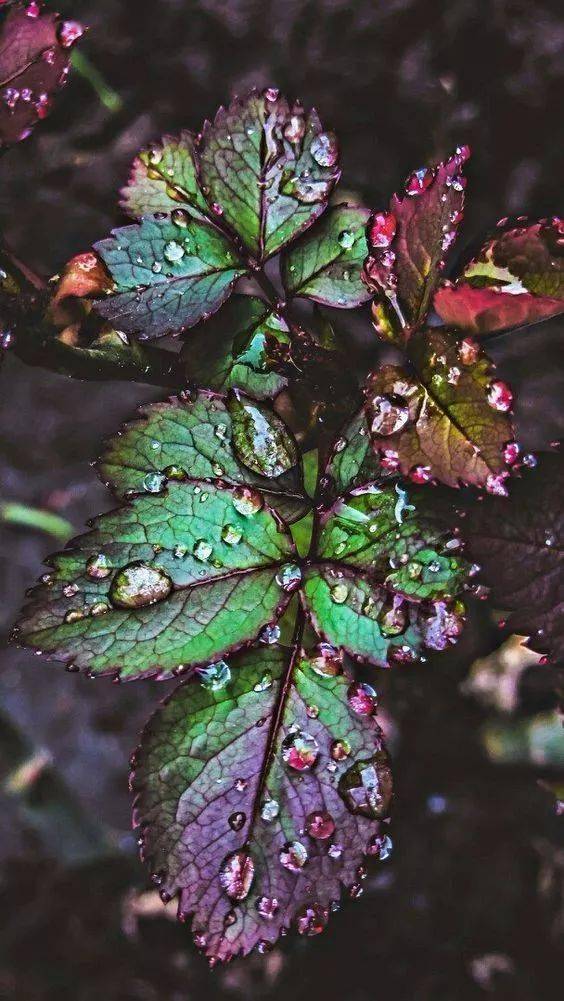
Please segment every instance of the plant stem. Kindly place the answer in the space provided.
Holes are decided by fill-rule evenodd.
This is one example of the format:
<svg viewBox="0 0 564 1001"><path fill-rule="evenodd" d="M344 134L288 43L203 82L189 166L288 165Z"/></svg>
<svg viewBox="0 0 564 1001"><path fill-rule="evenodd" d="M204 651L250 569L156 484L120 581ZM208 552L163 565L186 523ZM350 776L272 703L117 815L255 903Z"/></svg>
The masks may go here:
<svg viewBox="0 0 564 1001"><path fill-rule="evenodd" d="M121 97L106 81L98 69L82 51L75 49L72 54L71 59L72 65L77 74L87 81L96 93L101 104L112 113L119 113L123 108L124 104Z"/></svg>
<svg viewBox="0 0 564 1001"><path fill-rule="evenodd" d="M65 542L72 534L72 525L67 520L52 512L36 508L17 502L0 502L0 521L15 525L32 528L52 536L61 542Z"/></svg>

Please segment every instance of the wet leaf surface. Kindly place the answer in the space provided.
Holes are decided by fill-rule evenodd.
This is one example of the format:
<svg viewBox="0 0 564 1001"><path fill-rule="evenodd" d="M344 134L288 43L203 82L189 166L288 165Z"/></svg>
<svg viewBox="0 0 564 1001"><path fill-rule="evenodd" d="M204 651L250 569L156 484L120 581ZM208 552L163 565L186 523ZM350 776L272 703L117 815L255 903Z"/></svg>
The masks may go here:
<svg viewBox="0 0 564 1001"><path fill-rule="evenodd" d="M464 269L462 275L454 284L448 284L438 290L435 296L434 308L446 324L480 334L484 334L516 326L526 325L564 312L564 222L556 217L524 225L513 225L507 222L484 244L479 253Z"/></svg>
<svg viewBox="0 0 564 1001"><path fill-rule="evenodd" d="M244 273L244 268L226 237L213 226L185 215L179 217L172 214L147 217L139 224L114 231L113 237L99 242L94 248L106 265L114 282L114 291L95 305L99 314L126 333L134 333L143 340L181 332L217 310L230 294L235 280Z"/></svg>
<svg viewBox="0 0 564 1001"><path fill-rule="evenodd" d="M564 487L564 465L560 453L540 453L538 468L524 473L511 487L511 504L492 498L469 511L465 528L470 554L483 568L483 580L491 587L493 603L502 610L512 612L507 621L511 631L529 637L528 646L558 662L564 657L564 597L562 593L563 530L562 498Z"/></svg>
<svg viewBox="0 0 564 1001"><path fill-rule="evenodd" d="M434 478L453 488L463 483L487 488L492 493L505 493L504 481L509 473L503 449L513 438L511 418L512 393L506 384L495 378L492 363L475 342L455 337L451 332L437 328L419 332L411 341L409 355L414 371L414 375L396 366L383 366L370 378L367 389L367 413L374 446L388 468L399 469L420 484Z"/></svg>
<svg viewBox="0 0 564 1001"><path fill-rule="evenodd" d="M282 274L287 294L306 297L325 305L342 308L355 308L371 298L369 290L360 278L366 254L366 226L370 214L368 210L357 206L338 205L330 209L315 227L284 253L282 260Z"/></svg>
<svg viewBox="0 0 564 1001"><path fill-rule="evenodd" d="M54 95L66 81L69 69L71 47L83 33L84 29L77 22L65 21L57 14L42 8L39 3L15 3L4 15L0 30L0 147L7 146L27 138L34 125L50 113Z"/></svg>
<svg viewBox="0 0 564 1001"><path fill-rule="evenodd" d="M262 648L232 658L230 680L215 693L191 681L177 689L149 723L134 761L135 823L141 828L144 854L165 897L177 895L181 917L191 917L195 942L210 959L224 961L257 947L264 952L291 926L304 936L317 935L327 925L332 905L340 900L342 889L360 886L359 867L372 839L380 830L379 819L387 817L392 791L391 772L374 711L358 714L352 707L349 682L344 676L321 675L307 656L282 648Z"/></svg>
<svg viewBox="0 0 564 1001"><path fill-rule="evenodd" d="M300 104L290 105L273 87L261 93L254 91L244 98L234 100L230 106L219 110L212 124L205 123L200 146L201 178L210 204L238 236L247 250L258 260L270 256L308 227L324 210L333 187L340 175L338 164L339 154L334 134L323 131L316 111L305 113Z"/></svg>
<svg viewBox="0 0 564 1001"><path fill-rule="evenodd" d="M160 142L152 144L140 152L133 162L128 181L121 193L121 206L127 214L136 219L159 212L171 213L175 210L184 209L198 218L209 216L210 210L201 191L197 175L197 161L193 136L185 130L178 136L165 136Z"/></svg>

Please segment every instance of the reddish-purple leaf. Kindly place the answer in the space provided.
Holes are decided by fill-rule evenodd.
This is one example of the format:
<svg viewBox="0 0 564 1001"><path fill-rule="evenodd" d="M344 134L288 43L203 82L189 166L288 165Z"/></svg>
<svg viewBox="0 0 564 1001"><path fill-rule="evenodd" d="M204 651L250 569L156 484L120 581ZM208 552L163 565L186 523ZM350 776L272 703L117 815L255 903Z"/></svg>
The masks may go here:
<svg viewBox="0 0 564 1001"><path fill-rule="evenodd" d="M42 3L32 2L15 4L7 13L0 35L0 147L10 145L26 138L37 121L46 117L50 111L54 93L65 83L68 74L71 47L83 33L83 27L75 21L63 21L58 14L42 9Z"/></svg>
<svg viewBox="0 0 564 1001"><path fill-rule="evenodd" d="M460 172L469 155L469 148L465 146L457 149L452 157L434 167L425 167L412 173L406 182L404 194L392 196L389 211L373 213L367 229L369 256L365 264L365 279L370 289L379 296L385 295L391 300L401 320L403 334L397 333L397 339L407 338L412 330L425 319L442 268L445 255L455 239L457 228L463 214L465 179ZM377 329L382 325L378 316Z"/></svg>
<svg viewBox="0 0 564 1001"><path fill-rule="evenodd" d="M392 775L375 716L376 694L368 685L351 685L342 673L337 651L328 654L322 646L307 657L296 650L264 646L232 658L229 666L178 687L149 723L133 761L132 788L136 794L134 822L141 830L142 855L149 863L164 900L178 896L180 919L191 918L195 942L212 961L225 961L256 948L264 952L292 925L301 935L312 936L322 932L345 886L353 897L360 895L364 855L380 854L381 820L387 817L392 793Z"/></svg>
<svg viewBox="0 0 564 1001"><path fill-rule="evenodd" d="M454 284L447 283L435 293L434 308L444 322L448 325L482 334L532 323L564 312L564 221L556 217L525 225L507 227L487 240L477 256L466 266L460 279Z"/></svg>
<svg viewBox="0 0 564 1001"><path fill-rule="evenodd" d="M459 339L442 327L422 330L409 343L409 354L413 371L388 365L377 370L368 381L366 407L373 445L386 469L398 469L419 484L436 478L451 487L467 484L486 487L492 493L506 493L504 481L508 474L505 446L514 438L510 416L512 393L507 385L494 377L490 360L470 338Z"/></svg>
<svg viewBox="0 0 564 1001"><path fill-rule="evenodd" d="M556 661L564 659L564 633L563 538L564 520L562 502L564 491L564 463L560 453L543 454L538 468L513 483L510 504L489 497L468 511L465 531L470 555L482 566L486 583L490 586L495 606L511 612L507 625L516 633L530 637L529 644L533 649L549 655Z"/></svg>

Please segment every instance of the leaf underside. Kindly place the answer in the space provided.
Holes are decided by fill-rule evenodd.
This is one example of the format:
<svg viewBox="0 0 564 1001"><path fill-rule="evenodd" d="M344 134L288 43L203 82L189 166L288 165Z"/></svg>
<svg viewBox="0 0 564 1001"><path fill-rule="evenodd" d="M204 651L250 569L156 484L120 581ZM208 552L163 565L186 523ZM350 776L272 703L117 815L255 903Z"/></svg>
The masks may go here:
<svg viewBox="0 0 564 1001"><path fill-rule="evenodd" d="M487 498L468 512L465 533L468 539L469 553L482 567L485 582L490 586L495 607L511 612L507 625L515 633L529 637L528 644L533 650L549 655L556 663L564 658L564 596L562 592L563 548L563 528L562 499L564 488L564 464L559 453L540 453L538 468L513 482L510 505L495 498Z"/></svg>
<svg viewBox="0 0 564 1001"><path fill-rule="evenodd" d="M391 795L391 772L374 715L356 715L347 701L348 681L342 676L319 676L306 658L295 658L290 650L262 648L233 658L231 682L219 692L211 692L189 682L177 689L149 723L134 761L135 823L142 830L143 852L165 897L178 895L179 917L193 916L192 929L196 942L212 960L226 960L276 942L282 932L295 924L301 934L316 935L326 925L332 904L340 900L342 888L359 887L359 868L371 838L379 833L379 818L387 816ZM371 804L353 813L339 789L363 767L365 784L373 783ZM283 760L284 745L304 737L315 763L300 772ZM228 881L222 874L231 856L235 868L245 861L245 879ZM359 802L363 801L362 779L354 779ZM321 812L323 825L312 828L311 816ZM345 749L347 755L336 761L335 742ZM283 864L289 858L299 860L294 871ZM290 852L287 843L297 843Z"/></svg>

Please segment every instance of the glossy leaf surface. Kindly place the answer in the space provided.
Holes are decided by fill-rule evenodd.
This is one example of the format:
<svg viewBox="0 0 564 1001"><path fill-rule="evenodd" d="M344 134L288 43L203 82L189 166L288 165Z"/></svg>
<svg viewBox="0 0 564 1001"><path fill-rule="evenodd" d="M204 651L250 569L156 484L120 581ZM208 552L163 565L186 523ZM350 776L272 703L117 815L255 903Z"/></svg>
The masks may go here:
<svg viewBox="0 0 564 1001"><path fill-rule="evenodd" d="M178 136L165 136L160 142L152 144L138 155L133 162L128 182L121 192L121 205L125 212L136 219L159 212L169 213L181 207L198 217L209 215L210 210L202 193L198 182L196 156L193 136L186 130Z"/></svg>
<svg viewBox="0 0 564 1001"><path fill-rule="evenodd" d="M357 206L338 205L328 210L318 224L284 253L282 263L282 271L284 284L288 294L306 297L325 305L342 308L353 308L369 300L370 292L360 278L366 254L366 238L365 231L370 212Z"/></svg>

